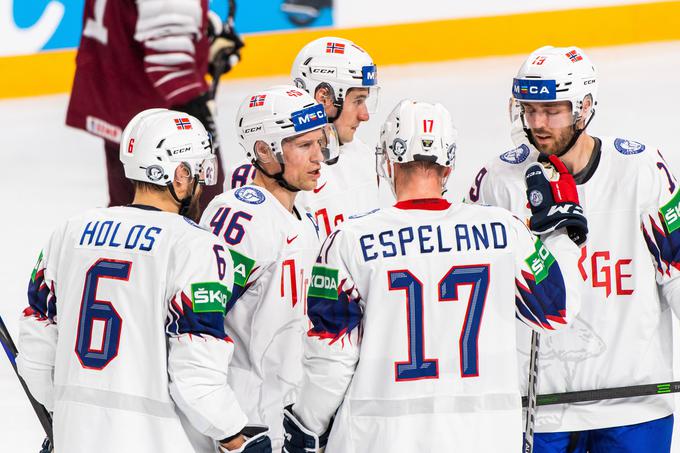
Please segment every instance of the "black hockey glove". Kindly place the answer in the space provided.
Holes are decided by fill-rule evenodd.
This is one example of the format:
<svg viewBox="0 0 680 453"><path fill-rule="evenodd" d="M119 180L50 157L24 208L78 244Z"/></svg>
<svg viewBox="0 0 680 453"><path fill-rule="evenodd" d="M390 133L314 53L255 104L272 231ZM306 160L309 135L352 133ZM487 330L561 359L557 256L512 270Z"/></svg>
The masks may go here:
<svg viewBox="0 0 680 453"><path fill-rule="evenodd" d="M227 453L272 453L272 448L271 441L268 435L269 430L266 426L258 425L248 425L242 429L240 433L246 438L246 442L239 448L235 450L228 450L221 446L219 448L220 452Z"/></svg>
<svg viewBox="0 0 680 453"><path fill-rule="evenodd" d="M210 43L208 72L214 80L228 72L240 61L241 57L240 49L244 47L243 41L235 30L230 20L223 24L218 15L209 10L208 30L207 35Z"/></svg>
<svg viewBox="0 0 680 453"><path fill-rule="evenodd" d="M210 99L208 93L204 93L188 102L186 104L173 106L171 109L187 113L197 118L204 126L211 136L215 153L219 155L219 144L220 146L215 119L215 112L214 101Z"/></svg>
<svg viewBox="0 0 680 453"><path fill-rule="evenodd" d="M579 202L575 181L559 158L551 155L547 158L540 156L538 162L528 167L525 174L527 189L527 196L532 214L530 221L530 228L534 234L540 235L548 233L560 228L566 228L569 237L578 245L583 244L586 240L588 229L586 220Z"/></svg>
<svg viewBox="0 0 680 453"><path fill-rule="evenodd" d="M292 405L284 407L284 418L283 422L284 430L284 440L283 453L319 453L326 445L333 421L332 419L327 431L320 436L307 429L295 415L292 410Z"/></svg>

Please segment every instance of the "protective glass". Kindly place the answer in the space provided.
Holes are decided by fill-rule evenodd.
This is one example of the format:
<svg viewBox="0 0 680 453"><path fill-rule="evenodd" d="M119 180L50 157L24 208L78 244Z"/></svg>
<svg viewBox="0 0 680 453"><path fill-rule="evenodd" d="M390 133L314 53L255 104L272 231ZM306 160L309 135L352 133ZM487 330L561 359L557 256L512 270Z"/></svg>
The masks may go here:
<svg viewBox="0 0 680 453"><path fill-rule="evenodd" d="M284 147L286 143L293 143L293 146L302 150L310 146L318 145L323 157L322 162L327 162L337 158L339 155L340 144L337 132L335 128L332 124L324 124L323 126L315 128L294 136L282 139L279 148L281 152L276 152L275 156L279 163L286 164L286 159L284 155ZM314 137L317 142L305 140L306 134L312 134L307 137Z"/></svg>
<svg viewBox="0 0 680 453"><path fill-rule="evenodd" d="M192 176L196 176L198 179L198 183L208 186L216 185L218 176L217 156L212 156L208 158L182 162L182 166L187 170L187 177Z"/></svg>
<svg viewBox="0 0 680 453"><path fill-rule="evenodd" d="M322 144L321 142L322 153L324 157L324 162L332 161L332 160L336 159L339 155L340 144L338 134L336 128L331 124L327 124L322 128L323 134Z"/></svg>
<svg viewBox="0 0 680 453"><path fill-rule="evenodd" d="M389 180L389 174L387 169L387 165L388 159L387 152L384 146L377 145L375 150L376 168L376 174L380 177Z"/></svg>
<svg viewBox="0 0 680 453"><path fill-rule="evenodd" d="M350 91L343 101L343 109L347 109L351 108L356 110L365 107L369 114L375 114L379 105L379 100L380 86L363 86L361 87L353 87L348 90L358 90L364 89L368 90L368 94L366 96L360 95L358 96L351 93L355 92Z"/></svg>
<svg viewBox="0 0 680 453"><path fill-rule="evenodd" d="M526 102L515 100L511 105L510 117L514 124L518 119L521 123L522 127L530 129L542 129L546 128L553 129L569 127L576 123L577 118L573 114L571 102L567 101L547 102Z"/></svg>

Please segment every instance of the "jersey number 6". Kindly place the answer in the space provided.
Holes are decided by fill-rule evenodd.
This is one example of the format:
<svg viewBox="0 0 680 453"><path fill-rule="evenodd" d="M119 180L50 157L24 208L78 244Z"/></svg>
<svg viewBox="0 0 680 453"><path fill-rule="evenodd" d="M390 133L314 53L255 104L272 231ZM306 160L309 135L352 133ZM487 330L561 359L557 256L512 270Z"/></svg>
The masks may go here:
<svg viewBox="0 0 680 453"><path fill-rule="evenodd" d="M100 278L105 278L125 281L129 280L132 263L128 261L122 261L110 259L100 259L87 271L82 295L78 325L75 352L78 357L83 368L101 370L105 367L117 356L122 325L122 320L110 301L103 301L96 298L97 289ZM96 328L102 338L96 338L93 345L93 333Z"/></svg>
<svg viewBox="0 0 680 453"><path fill-rule="evenodd" d="M458 286L463 285L472 285L459 340L460 369L462 378L479 376L478 363L478 338L489 282L489 265L473 265L469 266L453 266L438 283L438 302L458 301ZM424 346L423 284L417 277L407 270L388 271L389 290L404 290L406 294L407 326L408 332L408 361L395 362L395 381L405 381L423 379L439 378L438 359L425 359Z"/></svg>

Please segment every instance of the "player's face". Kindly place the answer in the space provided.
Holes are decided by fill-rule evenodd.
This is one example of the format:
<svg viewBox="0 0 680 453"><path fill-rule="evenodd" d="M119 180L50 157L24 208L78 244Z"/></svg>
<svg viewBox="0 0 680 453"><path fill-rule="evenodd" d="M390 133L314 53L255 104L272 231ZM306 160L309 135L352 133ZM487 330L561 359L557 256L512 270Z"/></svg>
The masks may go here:
<svg viewBox="0 0 680 453"><path fill-rule="evenodd" d="M302 190L311 190L316 188L317 182L320 176L320 165L324 158L322 150L326 145L326 138L322 129L318 129L297 136L283 142L283 154L285 162L284 178L290 184Z"/></svg>
<svg viewBox="0 0 680 453"><path fill-rule="evenodd" d="M573 119L571 103L567 101L543 103L523 103L525 125L530 129L532 137L539 151L546 154L552 154L565 148L573 136Z"/></svg>
<svg viewBox="0 0 680 453"><path fill-rule="evenodd" d="M362 122L369 120L369 114L366 102L370 90L363 88L351 88L348 92L344 99L343 106L340 116L333 123L337 130L341 143L348 143L352 141L357 129Z"/></svg>

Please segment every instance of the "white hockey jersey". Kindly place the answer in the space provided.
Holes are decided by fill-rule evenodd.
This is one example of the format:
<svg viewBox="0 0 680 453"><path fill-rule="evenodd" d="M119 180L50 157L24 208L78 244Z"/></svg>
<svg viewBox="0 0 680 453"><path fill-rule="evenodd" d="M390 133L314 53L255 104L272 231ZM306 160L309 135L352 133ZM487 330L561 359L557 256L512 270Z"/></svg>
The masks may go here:
<svg viewBox="0 0 680 453"><path fill-rule="evenodd" d="M213 232L231 250L235 269L234 294L227 307L229 318L226 322L226 328L235 344L234 357L230 365L229 381L249 419L249 423L264 424L269 426L274 449L282 445L282 407L295 401L301 380L302 337L308 325L306 314L306 289L319 248L319 243L313 222L306 214L301 218L290 212L266 189L252 184L219 195L208 206L202 216L201 225Z"/></svg>
<svg viewBox="0 0 680 453"><path fill-rule="evenodd" d="M659 297L658 284L674 308L680 304L680 294L677 289L680 264L680 220L678 206L680 199L677 182L657 149L634 141L611 137L601 139L601 154L599 163L588 181L577 186L580 202L588 221L589 234L577 266L585 284L581 312L569 328L541 342L539 361L539 394L598 389L672 381L672 349L671 317L668 303ZM585 430L634 424L665 417L673 412L673 401L666 397L646 397L630 399L618 399L574 405L541 406L537 411L536 432L555 432ZM527 166L536 161L538 153L523 145L494 159L479 172L468 195L471 201L503 207L522 218L531 217L526 201L524 175ZM530 339L524 328L518 337L521 371L527 369ZM526 390L526 374L522 374L522 388Z"/></svg>
<svg viewBox="0 0 680 453"><path fill-rule="evenodd" d="M56 452L88 452L157 451L183 453L190 451L215 452L215 441L237 433L247 421L227 383L227 367L233 351L232 340L225 334L223 319L233 280L233 270L229 252L210 234L180 215L140 206L96 209L73 218L55 231L40 256L29 283L29 303L20 325L18 368L34 396L54 413L54 438ZM204 435L194 440L196 430ZM187 418L192 426L182 426Z"/></svg>
<svg viewBox="0 0 680 453"><path fill-rule="evenodd" d="M450 205L445 199L406 201L343 224L324 241L308 292L309 316L313 324L305 340L305 380L294 411L309 429L322 434L338 407L326 451L354 453L373 452L447 451L503 452L520 451L522 441L521 401L516 374L515 323L516 316L542 332L557 329L568 323L579 301L579 286L567 283L579 279L576 267L578 248L562 233L547 238L545 245L534 238L523 223L503 209L460 204Z"/></svg>
<svg viewBox="0 0 680 453"><path fill-rule="evenodd" d="M375 152L357 138L351 142L341 146L339 159L333 164L322 164L321 175L314 191L299 192L297 203L307 212L311 213L318 226L320 240L324 239L341 223L354 215L360 215L376 209L394 204L394 198L386 181L378 183L376 171ZM232 189L251 182L256 172L252 164L242 163L233 169L227 179Z"/></svg>

